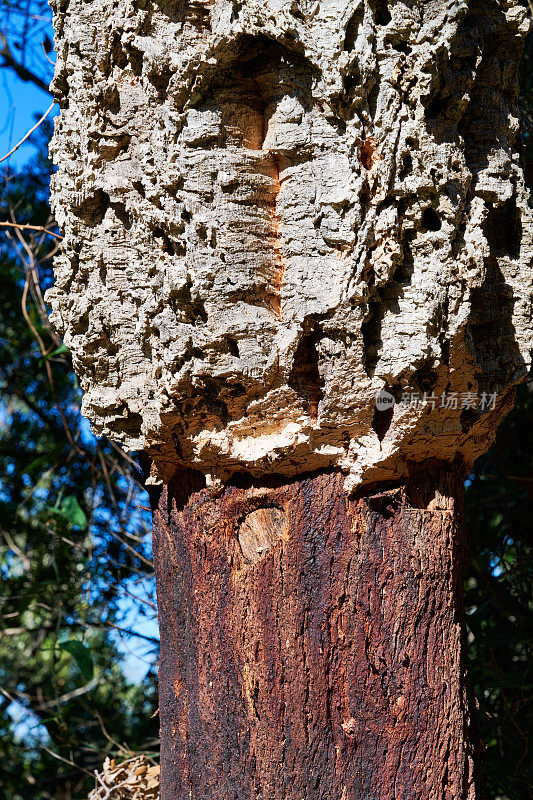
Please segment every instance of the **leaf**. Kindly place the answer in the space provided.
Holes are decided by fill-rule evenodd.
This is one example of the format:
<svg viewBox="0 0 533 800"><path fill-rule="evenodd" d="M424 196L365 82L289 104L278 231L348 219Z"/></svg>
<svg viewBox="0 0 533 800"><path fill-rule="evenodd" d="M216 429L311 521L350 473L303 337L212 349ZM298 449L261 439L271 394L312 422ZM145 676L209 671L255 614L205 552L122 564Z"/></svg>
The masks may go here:
<svg viewBox="0 0 533 800"><path fill-rule="evenodd" d="M87 518L77 499L74 495L70 495L63 498L58 508L54 511L68 521L69 523L82 529L87 529Z"/></svg>
<svg viewBox="0 0 533 800"><path fill-rule="evenodd" d="M43 356L43 360L47 360L55 356L60 355L64 353L69 353L69 350L65 344L61 344L60 347L49 353Z"/></svg>
<svg viewBox="0 0 533 800"><path fill-rule="evenodd" d="M504 675L503 676L491 678L484 677L483 682L483 686L489 689L492 688L507 688L511 689L516 688L529 688L532 684L525 675Z"/></svg>
<svg viewBox="0 0 533 800"><path fill-rule="evenodd" d="M24 467L24 473L30 473L43 465L49 463L49 455L45 454L40 456L32 461Z"/></svg>
<svg viewBox="0 0 533 800"><path fill-rule="evenodd" d="M59 649L68 652L74 659L81 673L86 680L92 680L94 673L94 667L92 655L88 647L78 640L70 640L59 644Z"/></svg>

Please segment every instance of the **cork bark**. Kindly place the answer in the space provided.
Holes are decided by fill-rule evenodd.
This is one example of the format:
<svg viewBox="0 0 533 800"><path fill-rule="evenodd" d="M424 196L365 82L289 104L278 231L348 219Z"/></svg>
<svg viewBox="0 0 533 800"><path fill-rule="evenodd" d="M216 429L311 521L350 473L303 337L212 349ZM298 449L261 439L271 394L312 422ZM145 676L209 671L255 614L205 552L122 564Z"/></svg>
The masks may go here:
<svg viewBox="0 0 533 800"><path fill-rule="evenodd" d="M474 749L462 654L461 563L464 534L460 513L463 471L488 447L530 366L533 343L533 221L519 156L518 64L528 25L525 8L511 0L52 0L58 57L53 88L61 108L51 149L57 168L52 185L54 210L64 235L49 296L53 322L70 348L84 394L83 409L95 429L150 457L149 485L160 485L154 531L161 634L161 800L474 800Z"/></svg>
<svg viewBox="0 0 533 800"><path fill-rule="evenodd" d="M97 431L151 454L155 479L168 480L176 469L199 468L218 491L234 471L296 475L315 469L342 468L352 485L406 477L408 461L461 458L468 463L487 449L500 419L512 404L513 388L527 373L533 341L532 219L519 158L518 62L527 25L526 9L513 0L324 0L320 2L140 0L54 0L58 55L54 90L62 107L51 150L59 169L53 179L53 207L65 236L55 267L57 282L49 294L55 326L64 334L84 391L84 411ZM433 404L396 402L391 417L375 414L375 396L382 388L399 401L404 394L435 397ZM484 392L495 396L492 406L479 404Z"/></svg>
<svg viewBox="0 0 533 800"><path fill-rule="evenodd" d="M372 490L359 497L347 498L341 474L328 472L260 486L244 480L228 486L220 498L211 498L200 473L186 473L164 488L155 508L154 537L162 650L160 674L161 752L161 800L258 800L468 800L477 797L474 772L475 746L464 668L462 591L463 531L461 517L461 470L433 464L401 486Z"/></svg>

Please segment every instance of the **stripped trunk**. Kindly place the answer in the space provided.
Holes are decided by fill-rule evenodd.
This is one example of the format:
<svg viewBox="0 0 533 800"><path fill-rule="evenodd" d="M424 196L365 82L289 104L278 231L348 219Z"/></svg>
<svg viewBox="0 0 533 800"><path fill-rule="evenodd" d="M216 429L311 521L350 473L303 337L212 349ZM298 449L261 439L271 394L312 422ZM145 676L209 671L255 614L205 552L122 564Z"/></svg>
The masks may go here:
<svg viewBox="0 0 533 800"><path fill-rule="evenodd" d="M200 473L185 473L163 490L155 511L154 539L162 648L160 677L162 777L161 800L241 800L245 798L367 800L456 800L475 797L471 722L464 671L461 586L463 547L461 470L435 468L399 487L349 498L337 473L314 474L281 484L228 486L221 497L213 500L203 488Z"/></svg>

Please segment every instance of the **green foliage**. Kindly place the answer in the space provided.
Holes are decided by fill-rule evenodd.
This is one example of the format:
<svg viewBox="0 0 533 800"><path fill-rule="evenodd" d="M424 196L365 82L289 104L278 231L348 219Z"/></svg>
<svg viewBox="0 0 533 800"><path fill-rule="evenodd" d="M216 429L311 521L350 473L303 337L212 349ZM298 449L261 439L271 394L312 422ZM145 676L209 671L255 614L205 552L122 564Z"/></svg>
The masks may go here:
<svg viewBox="0 0 533 800"><path fill-rule="evenodd" d="M57 502L53 510L57 514L65 519L73 526L82 529L87 529L87 518L76 497L72 495L70 495Z"/></svg>
<svg viewBox="0 0 533 800"><path fill-rule="evenodd" d="M138 595L151 580L148 521L139 505L140 493L133 481L132 466L114 445L94 438L80 412L80 394L68 351L49 328L42 294L52 281L50 256L56 240L39 232L20 239L14 230L0 233L0 446L0 751L4 756L0 774L0 796L16 800L82 800L94 784L93 771L100 766L106 754L125 755L132 751L155 751L157 740L155 660L158 642L148 642L145 651L152 666L141 685L130 685L124 674L124 650L117 638L117 631L154 612L126 599L123 589ZM22 173L7 174L0 206L0 220L15 217L20 224L47 225L50 213L47 202L50 165L44 151L51 129L42 128L38 155Z"/></svg>
<svg viewBox="0 0 533 800"><path fill-rule="evenodd" d="M484 746L484 767L487 799L506 797L510 800L531 800L533 794L533 599L533 384L519 390L517 404L498 432L496 443L488 455L478 462L466 495L467 532L471 557L465 585L465 596L469 634L469 668L479 706L478 723Z"/></svg>
<svg viewBox="0 0 533 800"><path fill-rule="evenodd" d="M470 555L465 584L465 598L469 636L468 662L479 707L478 724L484 747L484 774L486 799L533 800L533 445L533 382L519 388L515 408L502 424L493 447L489 453L477 462L466 495L466 524ZM531 32L526 41L521 68L521 100L525 175L529 188L533 191L533 36Z"/></svg>
<svg viewBox="0 0 533 800"><path fill-rule="evenodd" d="M82 642L78 640L70 640L59 644L59 649L70 653L76 662L83 676L87 681L91 681L93 679L94 671L94 664L90 649Z"/></svg>

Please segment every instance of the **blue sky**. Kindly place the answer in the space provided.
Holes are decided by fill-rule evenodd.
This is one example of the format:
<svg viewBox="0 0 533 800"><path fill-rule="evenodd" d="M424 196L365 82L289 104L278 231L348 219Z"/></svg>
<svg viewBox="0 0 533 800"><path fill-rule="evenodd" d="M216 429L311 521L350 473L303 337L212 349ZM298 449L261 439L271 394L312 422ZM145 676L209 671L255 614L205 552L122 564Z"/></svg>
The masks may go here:
<svg viewBox="0 0 533 800"><path fill-rule="evenodd" d="M0 77L0 157L4 156L25 134L35 123L36 119L43 114L50 104L52 99L50 94L46 93L32 84L23 82L17 78L11 70L1 69ZM34 153L32 142L32 136L6 161L2 163L2 167L8 165L11 169L21 167ZM57 113L56 107L52 113Z"/></svg>
<svg viewBox="0 0 533 800"><path fill-rule="evenodd" d="M42 0L26 0L25 6L0 0L0 29L6 38L7 45L14 57L46 83L51 79L55 57L53 53L46 54L44 47L48 50L53 39L52 12ZM22 82L10 68L2 68L0 72L0 158L7 154L12 146L16 144L36 121L35 117L41 115L51 104L51 95L29 82ZM33 154L31 139L1 166L8 166L12 169L22 166Z"/></svg>

